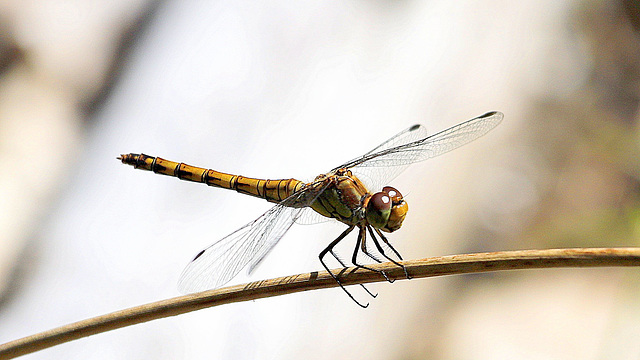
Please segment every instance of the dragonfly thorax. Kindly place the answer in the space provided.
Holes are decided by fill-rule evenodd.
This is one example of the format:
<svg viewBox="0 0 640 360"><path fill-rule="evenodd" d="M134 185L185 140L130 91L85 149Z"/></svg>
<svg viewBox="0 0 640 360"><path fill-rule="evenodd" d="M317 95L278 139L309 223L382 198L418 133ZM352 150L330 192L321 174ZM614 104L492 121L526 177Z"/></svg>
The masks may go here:
<svg viewBox="0 0 640 360"><path fill-rule="evenodd" d="M332 173L320 175L314 181L326 183L326 188L311 205L314 210L324 216L336 219L348 225L369 225L386 232L392 232L400 228L408 209L407 205L399 191L394 188L387 186L380 192L371 194L360 180L347 169L340 169Z"/></svg>

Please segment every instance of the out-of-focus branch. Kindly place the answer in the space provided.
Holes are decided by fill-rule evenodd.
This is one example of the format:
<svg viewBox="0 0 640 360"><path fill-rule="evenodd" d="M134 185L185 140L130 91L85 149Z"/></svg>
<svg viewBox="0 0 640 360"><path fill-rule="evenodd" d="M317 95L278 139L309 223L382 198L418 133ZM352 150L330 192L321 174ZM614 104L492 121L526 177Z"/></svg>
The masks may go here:
<svg viewBox="0 0 640 360"><path fill-rule="evenodd" d="M339 286L326 271L294 275L222 288L169 299L127 309L77 322L0 345L0 359L10 359L84 337L136 324L220 305L317 289L335 287ZM579 248L573 249L529 250L444 256L403 262L410 277L416 278L506 270L516 270L542 268L640 266L640 248ZM343 286L386 281L380 273L363 269L345 268L332 271L338 275ZM391 263L368 265L372 269L383 270L390 279L402 280L406 279L403 269Z"/></svg>

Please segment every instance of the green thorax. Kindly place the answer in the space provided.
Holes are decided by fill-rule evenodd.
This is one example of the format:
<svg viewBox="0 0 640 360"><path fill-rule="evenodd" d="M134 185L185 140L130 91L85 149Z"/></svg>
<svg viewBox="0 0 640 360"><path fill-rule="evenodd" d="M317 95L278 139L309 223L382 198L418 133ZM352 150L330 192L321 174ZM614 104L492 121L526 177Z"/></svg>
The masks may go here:
<svg viewBox="0 0 640 360"><path fill-rule="evenodd" d="M331 182L328 186L311 205L314 210L322 215L330 218L334 218L348 225L354 225L360 222L364 219L364 215L362 207L363 200L370 195L368 191L361 181L347 170L338 171L332 175L320 175L316 180L321 180Z"/></svg>

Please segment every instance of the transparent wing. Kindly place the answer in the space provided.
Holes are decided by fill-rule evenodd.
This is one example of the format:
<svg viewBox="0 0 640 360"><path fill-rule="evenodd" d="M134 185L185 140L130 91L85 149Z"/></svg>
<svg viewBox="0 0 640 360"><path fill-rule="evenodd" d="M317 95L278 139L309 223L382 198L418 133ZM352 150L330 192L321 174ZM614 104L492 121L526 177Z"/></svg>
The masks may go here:
<svg viewBox="0 0 640 360"><path fill-rule="evenodd" d="M384 185L394 178L410 164L432 158L455 149L472 141L484 135L498 125L503 120L503 113L495 112L490 112L429 136L423 136L427 132L422 125L415 125L396 135L364 155L335 168L332 171L342 168L348 168L374 184L373 191Z"/></svg>
<svg viewBox="0 0 640 360"><path fill-rule="evenodd" d="M420 124L416 124L400 132L371 150L359 158L375 153L379 152L398 146L416 141L427 137L427 131L426 127Z"/></svg>
<svg viewBox="0 0 640 360"><path fill-rule="evenodd" d="M395 166L386 168L370 167L353 167L352 170L359 179L364 182L365 186L375 192L388 183L386 182L395 177L407 167ZM346 165L375 153L382 152L395 147L414 142L427 137L427 129L422 125L416 124L395 135L363 155L333 170L346 167Z"/></svg>
<svg viewBox="0 0 640 360"><path fill-rule="evenodd" d="M274 206L255 220L249 223L200 252L187 266L182 273L178 283L179 292L188 293L217 288L225 284L238 274L245 267L250 264L252 269L270 252L293 224L300 214L326 187L324 183L312 184L296 193Z"/></svg>

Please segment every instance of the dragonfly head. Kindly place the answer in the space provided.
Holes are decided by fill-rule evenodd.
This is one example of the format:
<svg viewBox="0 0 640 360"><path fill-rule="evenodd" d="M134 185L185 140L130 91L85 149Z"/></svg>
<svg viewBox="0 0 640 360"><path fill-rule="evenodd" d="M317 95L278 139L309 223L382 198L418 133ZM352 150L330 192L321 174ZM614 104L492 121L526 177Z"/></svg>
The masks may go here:
<svg viewBox="0 0 640 360"><path fill-rule="evenodd" d="M382 191L372 195L366 205L366 216L367 222L376 228L386 232L392 232L400 228L408 210L408 206L399 191L392 187L386 185Z"/></svg>

